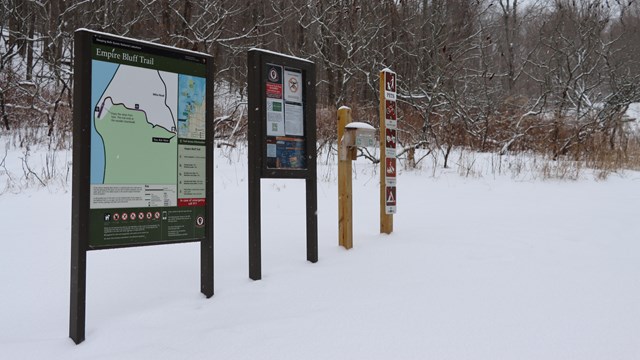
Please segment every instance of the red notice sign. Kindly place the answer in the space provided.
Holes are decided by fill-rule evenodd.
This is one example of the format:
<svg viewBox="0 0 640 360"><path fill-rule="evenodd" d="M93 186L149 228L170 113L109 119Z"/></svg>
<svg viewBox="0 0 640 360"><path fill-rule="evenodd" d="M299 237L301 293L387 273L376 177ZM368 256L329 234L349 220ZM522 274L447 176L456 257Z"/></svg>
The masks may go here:
<svg viewBox="0 0 640 360"><path fill-rule="evenodd" d="M282 97L282 85L280 84L266 83L266 96L270 98L274 98L281 99Z"/></svg>
<svg viewBox="0 0 640 360"><path fill-rule="evenodd" d="M178 201L178 207L186 207L205 206L206 204L206 199L204 198L179 198Z"/></svg>
<svg viewBox="0 0 640 360"><path fill-rule="evenodd" d="M397 131L394 129L390 129L386 128L386 133L385 144L386 148L390 148L395 149L396 147L396 137Z"/></svg>
<svg viewBox="0 0 640 360"><path fill-rule="evenodd" d="M396 159L394 158L387 158L385 159L386 163L386 176L389 177L396 177Z"/></svg>
<svg viewBox="0 0 640 360"><path fill-rule="evenodd" d="M267 71L266 93L266 97L271 98L282 99L283 94L282 71L282 67L277 65L269 65Z"/></svg>
<svg viewBox="0 0 640 360"><path fill-rule="evenodd" d="M397 120L396 111L396 101L390 100L384 100L386 101L385 106L385 116L387 120Z"/></svg>

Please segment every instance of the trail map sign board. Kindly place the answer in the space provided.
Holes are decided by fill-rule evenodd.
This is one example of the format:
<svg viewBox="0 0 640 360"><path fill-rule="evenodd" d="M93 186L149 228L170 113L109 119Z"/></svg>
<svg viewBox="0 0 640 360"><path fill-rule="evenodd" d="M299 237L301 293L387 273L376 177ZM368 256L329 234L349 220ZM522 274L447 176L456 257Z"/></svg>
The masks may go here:
<svg viewBox="0 0 640 360"><path fill-rule="evenodd" d="M212 119L213 59L207 55L87 30L78 30L75 35L74 89L72 264L70 336L77 344L84 340L84 312L86 272L86 251L102 249L185 242L201 242L201 290L208 297L213 296L213 167L211 154L213 149Z"/></svg>
<svg viewBox="0 0 640 360"><path fill-rule="evenodd" d="M312 262L317 262L317 186L316 153L315 88L315 65L307 60L258 49L251 49L248 53L248 61L249 155L249 274L251 279L257 280L261 279L261 230L260 178L285 178L304 179L306 183L306 213L307 259Z"/></svg>

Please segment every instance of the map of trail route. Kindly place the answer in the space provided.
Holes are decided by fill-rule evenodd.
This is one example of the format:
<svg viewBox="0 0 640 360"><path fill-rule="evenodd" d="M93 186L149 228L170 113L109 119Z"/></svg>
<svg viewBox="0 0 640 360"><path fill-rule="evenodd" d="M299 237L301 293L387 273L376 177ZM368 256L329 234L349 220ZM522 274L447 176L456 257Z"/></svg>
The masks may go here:
<svg viewBox="0 0 640 360"><path fill-rule="evenodd" d="M180 75L178 81L179 90L178 103L178 115L179 131L180 137L201 140L205 140L205 105L206 79L194 76Z"/></svg>
<svg viewBox="0 0 640 360"><path fill-rule="evenodd" d="M175 184L177 176L176 162L178 154L177 126L178 74L124 65L119 65L108 85L104 88L101 96L94 109L94 127L101 140L104 150L104 161L103 184ZM91 89L96 92L101 89Z"/></svg>
<svg viewBox="0 0 640 360"><path fill-rule="evenodd" d="M208 156L212 143L207 134L207 104L206 97L207 81L212 81L207 65L209 58L188 51L93 33L90 40L79 41L79 48L91 52L90 81L81 81L83 97L79 101L84 102L89 94L91 104L84 109L82 127L90 125L90 134L85 134L84 127L79 138L89 135L89 244L92 249L172 242L204 240L207 228L206 213L207 198L212 191L212 183L207 178L209 167Z"/></svg>

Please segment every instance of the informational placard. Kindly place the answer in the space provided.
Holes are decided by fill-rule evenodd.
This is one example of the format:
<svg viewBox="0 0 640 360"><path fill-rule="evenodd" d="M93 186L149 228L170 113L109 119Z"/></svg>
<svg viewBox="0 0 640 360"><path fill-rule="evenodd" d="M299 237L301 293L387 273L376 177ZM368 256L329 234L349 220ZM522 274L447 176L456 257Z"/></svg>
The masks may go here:
<svg viewBox="0 0 640 360"><path fill-rule="evenodd" d="M200 241L203 245L202 268L202 291L210 297L213 293L213 229L213 166L212 162L213 136L210 124L213 119L213 59L208 55L87 30L78 30L75 35L74 82L74 134L73 203L72 270L83 266L84 251L91 250L171 243ZM74 282L72 278L72 303L74 298ZM77 330L74 340L79 339Z"/></svg>
<svg viewBox="0 0 640 360"><path fill-rule="evenodd" d="M317 202L315 88L315 65L308 60L260 49L251 49L248 53L248 102L250 111L248 115L249 153L249 275L251 279L257 280L261 278L261 235L260 218L261 214L260 191L260 178L283 178L304 179L306 184L307 260L317 262Z"/></svg>
<svg viewBox="0 0 640 360"><path fill-rule="evenodd" d="M303 101L303 75L301 70L276 64L266 63L265 101L266 113L266 140L267 144L266 155L268 168L277 169L306 169L305 136L305 117Z"/></svg>

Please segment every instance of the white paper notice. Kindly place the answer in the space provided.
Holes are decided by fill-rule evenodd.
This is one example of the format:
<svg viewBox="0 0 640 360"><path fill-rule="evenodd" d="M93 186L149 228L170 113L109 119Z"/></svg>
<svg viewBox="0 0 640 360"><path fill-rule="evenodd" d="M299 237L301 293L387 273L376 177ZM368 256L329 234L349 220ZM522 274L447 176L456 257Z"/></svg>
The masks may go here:
<svg viewBox="0 0 640 360"><path fill-rule="evenodd" d="M302 104L302 73L286 70L284 72L284 97L285 101L289 102L293 102L297 103Z"/></svg>
<svg viewBox="0 0 640 360"><path fill-rule="evenodd" d="M277 157L277 145L275 144L267 144L267 157Z"/></svg>
<svg viewBox="0 0 640 360"><path fill-rule="evenodd" d="M285 136L285 128L283 106L282 100L278 99L266 98L267 106L267 136Z"/></svg>
<svg viewBox="0 0 640 360"><path fill-rule="evenodd" d="M304 136L303 106L297 104L285 103L285 116L286 122L285 127L286 131L286 135L299 136Z"/></svg>

